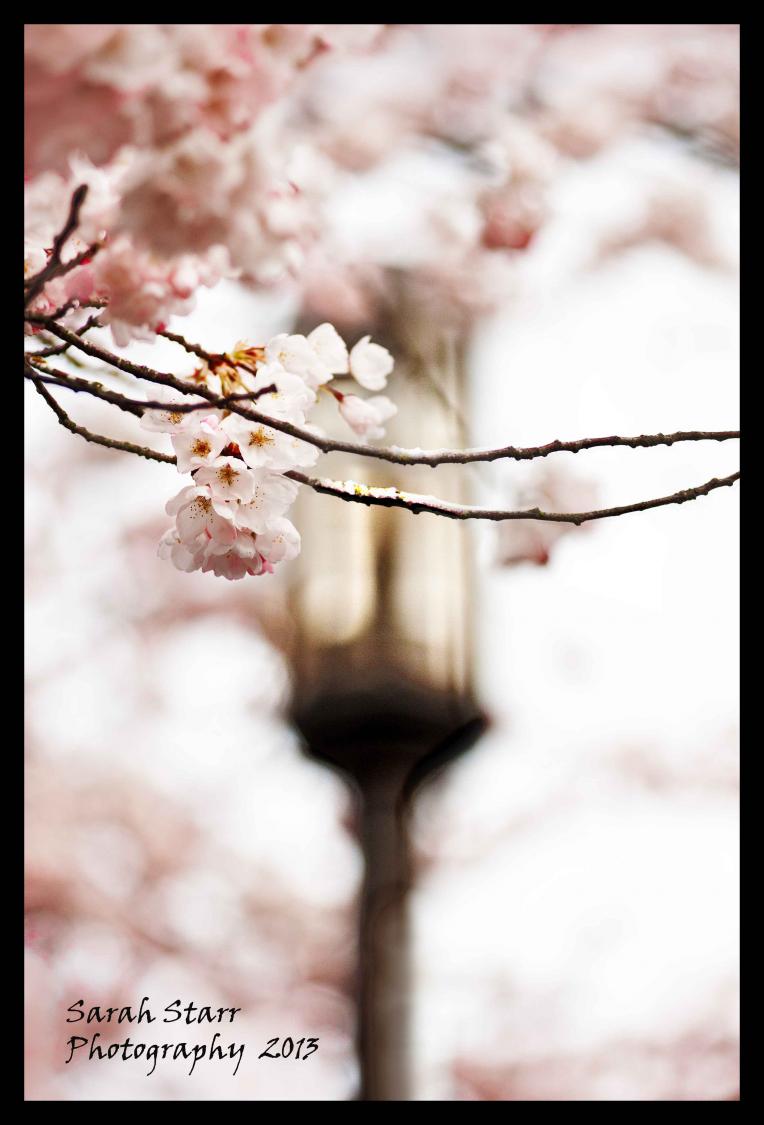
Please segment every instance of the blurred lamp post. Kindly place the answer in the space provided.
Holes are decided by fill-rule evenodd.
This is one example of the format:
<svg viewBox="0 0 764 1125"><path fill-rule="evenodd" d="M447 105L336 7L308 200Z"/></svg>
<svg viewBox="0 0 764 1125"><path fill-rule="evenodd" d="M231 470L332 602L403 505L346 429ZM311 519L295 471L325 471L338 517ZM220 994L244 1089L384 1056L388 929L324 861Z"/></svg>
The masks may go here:
<svg viewBox="0 0 764 1125"><path fill-rule="evenodd" d="M298 521L304 543L292 595L294 692L292 713L309 755L340 770L352 783L358 800L360 836L365 862L365 879L360 911L358 959L358 1042L361 1100L407 1100L410 1096L409 988L406 926L406 895L410 885L405 809L416 785L441 763L472 744L483 725L471 688L471 590L467 528L459 522L385 508L372 508L313 494L301 497ZM464 341L404 306L374 334L397 358L390 391L400 410L388 429L389 442L438 447L463 445ZM401 468L369 459L335 455L321 461L323 475L426 492L436 491L457 501L465 499L464 469L456 466Z"/></svg>

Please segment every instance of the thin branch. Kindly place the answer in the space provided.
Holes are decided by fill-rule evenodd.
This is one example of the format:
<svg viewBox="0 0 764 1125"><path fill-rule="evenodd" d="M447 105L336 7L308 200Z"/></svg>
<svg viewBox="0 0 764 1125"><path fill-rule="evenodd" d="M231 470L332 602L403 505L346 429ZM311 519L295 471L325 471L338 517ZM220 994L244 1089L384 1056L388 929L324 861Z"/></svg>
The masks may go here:
<svg viewBox="0 0 764 1125"><path fill-rule="evenodd" d="M77 298L72 298L63 305L48 315L51 320L60 320L63 316L72 311L93 308L101 310L105 309L108 305L107 299L94 299L85 301L81 301Z"/></svg>
<svg viewBox="0 0 764 1125"><path fill-rule="evenodd" d="M196 356L211 365L215 364L222 361L226 358L223 354L210 353L199 345L189 342L182 335L176 334L166 330L160 330L157 334L183 347L187 352Z"/></svg>
<svg viewBox="0 0 764 1125"><path fill-rule="evenodd" d="M76 189L71 198L68 216L64 226L55 238L50 258L42 269L25 283L25 308L33 301L42 290L47 282L55 276L68 272L76 267L100 249L100 243L96 242L65 263L61 262L61 254L68 239L78 226L81 210L88 191L88 185L83 184Z"/></svg>
<svg viewBox="0 0 764 1125"><path fill-rule="evenodd" d="M432 496L409 493L395 488L373 488L351 481L344 482L310 477L294 469L285 475L319 493L333 496L340 499L372 506L395 507L403 508L415 514L428 513L459 520L478 519L497 521L521 520L581 524L588 522L685 502L701 497L720 487L730 486L741 476L739 471L720 479L715 478L702 485L677 492L668 496L605 509L574 513L545 512L537 508L517 511L483 508L471 505L456 506Z"/></svg>
<svg viewBox="0 0 764 1125"><path fill-rule="evenodd" d="M71 345L66 342L58 345L47 347L33 351L25 352L25 356L29 358L42 359L62 354L67 351ZM95 313L90 316L86 322L79 328L75 330L77 335L82 335L94 327L101 327L99 319L100 313ZM95 305L91 306L82 306L83 307L102 307Z"/></svg>
<svg viewBox="0 0 764 1125"><path fill-rule="evenodd" d="M28 363L25 377L81 393L86 393L139 417L147 410L161 410L185 414L210 409L210 403L206 400L195 403L169 403L159 400L133 399L107 388L101 383L80 378L50 367L46 364L35 365L34 372ZM252 400L274 392L278 389L274 383L257 390L221 397L216 401L222 407L239 400ZM33 356L28 354L26 358L34 363L40 358L46 358L39 354Z"/></svg>
<svg viewBox="0 0 764 1125"><path fill-rule="evenodd" d="M110 449L134 454L145 459L171 464L177 463L175 457L156 452L146 447L139 446L133 443L110 438L93 432L75 423L57 401L43 385L41 379L33 377L35 388L54 412L60 424L72 433L83 438L87 441Z"/></svg>
<svg viewBox="0 0 764 1125"><path fill-rule="evenodd" d="M44 359L62 354L68 349L70 345L64 343L61 344L49 346L33 351L25 352L25 357L33 359Z"/></svg>
<svg viewBox="0 0 764 1125"><path fill-rule="evenodd" d="M590 448L623 446L633 448L672 445L679 442L708 440L721 441L739 439L740 431L681 431L671 434L644 435L632 437L611 436L564 442L557 440L541 446L527 447L510 446L461 450L440 449L428 451L395 447L377 448L358 443L327 438L296 425L231 403L227 408L247 419L283 432L318 448L324 453L343 452L402 465L417 465L464 464L505 459L520 461L542 458L556 452L576 453ZM44 324L50 332L93 357L144 380L173 388L184 394L197 394L214 405L221 403L219 397L205 387L188 384L171 375L125 360L88 341L79 339L66 329L43 316L28 318Z"/></svg>
<svg viewBox="0 0 764 1125"><path fill-rule="evenodd" d="M704 484L663 497L610 508L576 513L562 513L544 512L538 508L517 511L483 508L472 505L457 506L430 496L408 493L395 488L374 488L353 482L342 482L310 477L294 469L284 475L319 492L344 500L374 506L405 508L413 514L427 513L460 520L479 519L495 521L524 520L569 523L579 526L583 523L685 502L707 495L719 487L730 486L741 477L739 471L726 478L714 478ZM53 377L40 376L29 368L28 376L65 428L91 442L116 450L132 453L147 459L169 464L176 464L176 458L132 443L104 437L75 424L42 383L55 381ZM89 383L87 387L74 387L70 389L86 389L109 401L114 397L133 406L142 405ZM65 379L56 381L58 385L67 385ZM79 385L87 381L75 380Z"/></svg>
<svg viewBox="0 0 764 1125"><path fill-rule="evenodd" d="M464 450L435 450L429 451L405 450L394 447L383 452L399 455L401 464L423 464L433 466L446 463L465 464L477 462L490 462L503 459L519 461L539 459L557 452L576 453L593 448L612 447L646 448L658 446L670 446L678 442L711 440L720 441L739 439L740 431L680 431L670 434L659 434L625 437L616 435L567 441L555 440L544 445L527 447L506 446L493 448L475 448Z"/></svg>
<svg viewBox="0 0 764 1125"><path fill-rule="evenodd" d="M38 292L54 268L60 264L62 250L67 240L79 224L79 215L88 191L88 185L82 183L72 194L68 215L63 228L55 237L51 255L46 264L40 271L25 283L25 288Z"/></svg>
<svg viewBox="0 0 764 1125"><path fill-rule="evenodd" d="M108 389L99 382L95 382L68 375L54 368L50 368L46 365L26 363L24 377L34 382L48 384L91 395L137 417L142 417L144 404L137 400L130 399L118 392Z"/></svg>

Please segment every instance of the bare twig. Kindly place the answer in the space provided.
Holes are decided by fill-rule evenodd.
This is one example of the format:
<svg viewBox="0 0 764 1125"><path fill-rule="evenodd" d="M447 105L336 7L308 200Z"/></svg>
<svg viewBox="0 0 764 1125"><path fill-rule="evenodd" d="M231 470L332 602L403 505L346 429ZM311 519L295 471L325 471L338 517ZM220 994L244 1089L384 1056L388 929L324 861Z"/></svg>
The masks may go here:
<svg viewBox="0 0 764 1125"><path fill-rule="evenodd" d="M222 354L211 353L200 346L200 345L189 342L182 335L176 334L166 330L160 330L157 334L181 346L189 353L195 355L203 360L209 365L213 365L224 360L226 357Z"/></svg>
<svg viewBox="0 0 764 1125"><path fill-rule="evenodd" d="M105 387L102 383L84 379L63 372L46 364L36 363L40 358L45 359L41 352L25 357L36 367L32 373L28 363L24 377L65 388L76 392L89 394L139 417L147 410L160 410L183 414L212 409L208 400L192 403L169 403L159 400L133 399ZM217 406L224 409L231 403L240 400L254 400L277 391L276 384L271 384L255 391L238 393L228 396L222 396L217 399Z"/></svg>
<svg viewBox="0 0 764 1125"><path fill-rule="evenodd" d="M611 508L575 513L561 513L545 512L537 508L516 511L484 508L471 505L454 505L431 496L410 493L394 488L374 488L351 481L344 482L310 477L293 469L285 475L317 492L364 505L403 508L415 514L428 513L459 520L474 519L497 521L521 520L581 524L588 522L685 502L704 496L719 487L730 486L741 476L739 471L720 479L715 478L702 485L666 496Z"/></svg>
<svg viewBox="0 0 764 1125"><path fill-rule="evenodd" d="M42 269L25 283L25 308L33 301L42 290L47 282L56 276L68 272L96 253L100 247L100 243L96 242L65 263L62 263L61 254L68 239L77 228L82 207L88 191L88 185L83 184L76 189L71 198L68 216L64 226L55 238L50 258Z"/></svg>
<svg viewBox="0 0 764 1125"><path fill-rule="evenodd" d="M102 310L106 308L108 303L105 299L94 299L85 301L81 301L77 298L72 298L53 312L48 315L51 320L59 320L68 313L74 310L82 310L92 308Z"/></svg>
<svg viewBox="0 0 764 1125"><path fill-rule="evenodd" d="M169 464L176 464L175 457L163 454L127 441L122 441L94 433L83 427L76 424L45 387L39 378L33 377L35 388L54 412L60 424L72 433L90 442L110 449L134 454L143 458Z"/></svg>
<svg viewBox="0 0 764 1125"><path fill-rule="evenodd" d="M62 354L67 351L71 345L65 341L64 343L33 351L24 352L27 358L42 359ZM95 313L89 317L85 324L75 330L76 334L81 336L94 327L100 327L99 313ZM82 306L85 307L102 307L100 306Z"/></svg>

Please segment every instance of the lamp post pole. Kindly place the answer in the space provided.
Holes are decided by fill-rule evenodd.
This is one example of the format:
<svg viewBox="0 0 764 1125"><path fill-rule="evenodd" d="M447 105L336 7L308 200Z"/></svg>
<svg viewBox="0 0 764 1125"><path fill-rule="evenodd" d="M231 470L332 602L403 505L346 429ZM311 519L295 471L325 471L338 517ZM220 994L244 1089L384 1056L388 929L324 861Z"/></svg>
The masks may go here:
<svg viewBox="0 0 764 1125"><path fill-rule="evenodd" d="M471 692L471 613L467 529L460 523L388 509L367 507L315 495L299 499L303 551L291 598L295 626L291 656L294 675L293 717L309 755L340 771L353 785L366 872L359 910L357 993L357 1041L361 1075L360 1100L409 1100L411 1096L411 986L406 902L411 880L406 823L410 798L416 786L436 767L473 743L482 726L482 717ZM400 412L389 432L390 441L438 447L463 444L464 348L431 322L418 321L411 309L403 309L376 333L397 357L393 391ZM405 470L370 460L333 455L329 475L427 492L431 469L415 467ZM441 467L438 484L455 500L466 498L464 478L457 465Z"/></svg>

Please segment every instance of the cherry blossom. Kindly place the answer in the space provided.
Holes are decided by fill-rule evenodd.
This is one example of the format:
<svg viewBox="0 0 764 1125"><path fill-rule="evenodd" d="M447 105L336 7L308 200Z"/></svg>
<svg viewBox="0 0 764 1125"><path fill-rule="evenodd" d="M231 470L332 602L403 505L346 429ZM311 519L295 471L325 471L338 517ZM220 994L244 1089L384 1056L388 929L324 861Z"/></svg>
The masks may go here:
<svg viewBox="0 0 764 1125"><path fill-rule="evenodd" d="M233 580L240 579L247 575L256 576L264 571L264 561L257 549L255 536L248 532L238 532L233 544L221 546L213 540L205 547L201 569L206 572L211 572L218 576Z"/></svg>
<svg viewBox="0 0 764 1125"><path fill-rule="evenodd" d="M200 536L204 535L209 539L230 543L235 539L236 533L232 520L220 514L213 503L210 489L193 485L183 488L166 506L167 515L176 517L176 532L181 542L188 546L198 541Z"/></svg>
<svg viewBox="0 0 764 1125"><path fill-rule="evenodd" d="M367 335L357 342L350 352L349 360L351 373L358 383L366 389L376 391L383 389L386 385L388 376L393 369L394 363L393 358L387 349L380 345L371 342L371 337Z"/></svg>
<svg viewBox="0 0 764 1125"><path fill-rule="evenodd" d="M300 484L286 475L291 469L311 467L320 456L320 446L248 417L246 410L207 407L206 399L182 396L196 410L181 410L178 392L161 386L155 391L162 405L145 409L141 421L145 430L169 435L179 473L190 473L193 481L168 502L166 510L176 521L159 542L159 555L184 571L202 570L231 580L273 572L275 565L293 559L300 551L300 533L285 516L296 498ZM308 417L317 400L317 391L350 368L347 346L333 325L326 322L307 335L281 333L262 344L241 340L226 354L206 357L188 381L224 397L243 391L253 397L257 412L279 422L288 422L309 434L321 433ZM383 436L383 423L395 414L396 406L384 395L364 399L327 387L341 414L364 439ZM392 356L365 338L355 346L361 369L381 371L392 367Z"/></svg>
<svg viewBox="0 0 764 1125"><path fill-rule="evenodd" d="M281 475L259 470L252 473L244 469L242 475L249 483L252 498L243 502L238 495L224 499L210 481L205 484L203 474L195 473L196 483L185 487L166 504L167 514L175 518L175 524L161 539L158 550L159 557L170 560L179 569L185 571L202 570L230 580L272 572L274 563L291 560L299 553L300 537L296 529L283 514L294 501L299 485Z"/></svg>
<svg viewBox="0 0 764 1125"><path fill-rule="evenodd" d="M307 338L321 362L332 375L339 375L346 374L349 368L348 351L346 345L334 327L328 323L323 323L311 332Z"/></svg>
<svg viewBox="0 0 764 1125"><path fill-rule="evenodd" d="M355 433L364 439L376 439L384 436L384 423L397 413L397 407L385 396L375 396L365 400L353 394L344 394L340 402L339 411L343 418Z"/></svg>
<svg viewBox="0 0 764 1125"><path fill-rule="evenodd" d="M152 391L153 397L167 404L165 409L145 409L142 414L140 422L141 426L148 431L168 434L179 433L198 425L200 421L211 415L211 411L205 415L205 411L179 411L174 407L187 404L192 405L195 400L182 399L179 395L160 386L155 386Z"/></svg>
<svg viewBox="0 0 764 1125"><path fill-rule="evenodd" d="M296 483L280 475L261 471L249 475L254 485L254 497L245 504L236 500L221 500L209 484L197 484L183 488L166 506L167 514L175 517L175 526L167 531L160 542L158 552L160 558L171 560L178 569L185 571L202 570L230 580L272 572L274 563L291 560L299 553L300 538L296 528L282 515L295 499L298 487Z"/></svg>
<svg viewBox="0 0 764 1125"><path fill-rule="evenodd" d="M257 368L258 384L262 387L274 385L276 389L260 395L257 400L258 410L275 418L300 423L304 422L307 411L316 403L316 393L303 379L288 372L276 364L262 364Z"/></svg>
<svg viewBox="0 0 764 1125"><path fill-rule="evenodd" d="M176 457L179 471L187 472L205 465L216 465L221 452L229 443L228 434L221 428L217 416L211 415L197 421L178 433L174 433L171 438Z"/></svg>
<svg viewBox="0 0 764 1125"><path fill-rule="evenodd" d="M250 422L234 413L222 423L229 437L238 447L244 461L252 468L268 468L276 470L285 470L299 466L307 467L314 464L318 456L318 450L304 441L263 425Z"/></svg>
<svg viewBox="0 0 764 1125"><path fill-rule="evenodd" d="M257 548L261 555L271 564L284 561L288 562L295 558L300 552L300 535L295 526L287 519L283 517L279 517L270 521L267 531L257 535Z"/></svg>
<svg viewBox="0 0 764 1125"><path fill-rule="evenodd" d="M297 483L282 475L263 470L255 470L250 475L253 482L253 489L251 497L248 501L236 505L233 517L237 526L259 534L265 533L275 519L281 518L295 500L299 487Z"/></svg>
<svg viewBox="0 0 764 1125"><path fill-rule="evenodd" d="M196 472L197 483L209 485L212 497L223 501L232 500L247 501L251 499L255 488L255 480L252 474L239 460L229 456L217 458L210 464L204 466Z"/></svg>
<svg viewBox="0 0 764 1125"><path fill-rule="evenodd" d="M109 300L103 316L104 323L109 323L117 346L125 346L132 339L153 340L160 325L167 322L173 315L185 315L194 307L194 292L201 286L212 286L229 271L225 257L212 252L204 262L190 255L178 260L164 260L137 248L127 236L119 236L94 261L95 293Z"/></svg>
<svg viewBox="0 0 764 1125"><path fill-rule="evenodd" d="M204 536L200 537L190 545L182 541L175 527L167 530L159 543L157 553L160 559L170 560L177 569L186 572L191 572L202 567L204 559Z"/></svg>
<svg viewBox="0 0 764 1125"><path fill-rule="evenodd" d="M25 26L25 85L28 105L26 159L29 172L63 164L70 150L80 150L98 162L106 162L123 145L159 146L202 125L226 139L254 124L266 108L300 82L307 67L326 53L363 52L373 48L379 25L263 24L34 24Z"/></svg>
<svg viewBox="0 0 764 1125"><path fill-rule="evenodd" d="M264 350L269 363L277 363L290 373L301 376L313 390L332 379L332 373L319 355L313 344L303 335L292 335L283 332L272 338Z"/></svg>

